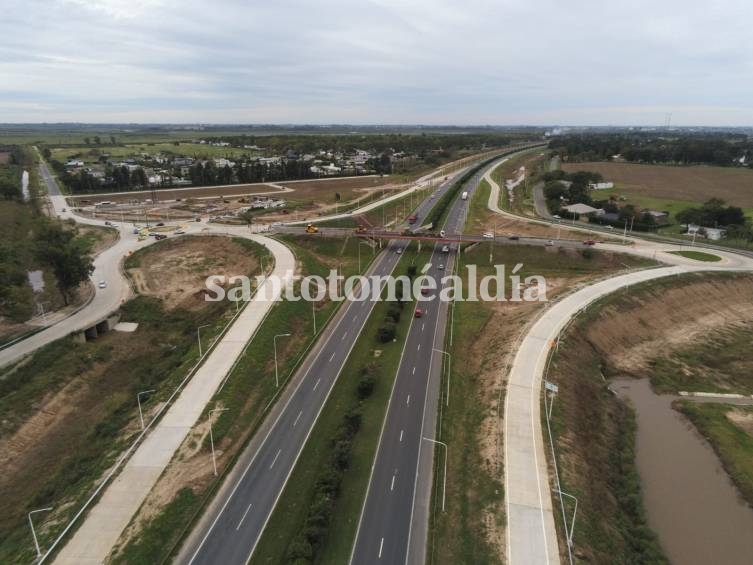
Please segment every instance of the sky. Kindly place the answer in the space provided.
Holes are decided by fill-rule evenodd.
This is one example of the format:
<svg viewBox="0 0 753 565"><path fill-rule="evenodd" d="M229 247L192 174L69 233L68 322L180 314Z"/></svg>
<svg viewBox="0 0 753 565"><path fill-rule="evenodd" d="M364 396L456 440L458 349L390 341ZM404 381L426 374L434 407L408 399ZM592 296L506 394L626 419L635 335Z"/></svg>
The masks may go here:
<svg viewBox="0 0 753 565"><path fill-rule="evenodd" d="M749 0L635 0L618 2L606 0L415 0L247 0L0 0L0 122L181 123L244 123L488 125L663 125L670 113L672 126L753 126L753 42L750 35L753 5Z"/></svg>

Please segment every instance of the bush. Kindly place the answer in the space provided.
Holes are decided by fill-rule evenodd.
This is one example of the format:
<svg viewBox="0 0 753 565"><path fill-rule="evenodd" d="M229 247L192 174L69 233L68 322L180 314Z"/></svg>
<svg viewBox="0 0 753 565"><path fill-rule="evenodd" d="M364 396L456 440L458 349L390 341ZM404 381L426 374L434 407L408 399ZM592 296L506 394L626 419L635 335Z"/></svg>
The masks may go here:
<svg viewBox="0 0 753 565"><path fill-rule="evenodd" d="M371 396L375 388L376 380L373 376L367 375L362 377L359 383L357 390L357 394L359 399L363 400Z"/></svg>
<svg viewBox="0 0 753 565"><path fill-rule="evenodd" d="M386 322L385 325L381 326L378 330L377 337L381 343L387 343L393 341L396 336L396 328L394 323L390 322Z"/></svg>

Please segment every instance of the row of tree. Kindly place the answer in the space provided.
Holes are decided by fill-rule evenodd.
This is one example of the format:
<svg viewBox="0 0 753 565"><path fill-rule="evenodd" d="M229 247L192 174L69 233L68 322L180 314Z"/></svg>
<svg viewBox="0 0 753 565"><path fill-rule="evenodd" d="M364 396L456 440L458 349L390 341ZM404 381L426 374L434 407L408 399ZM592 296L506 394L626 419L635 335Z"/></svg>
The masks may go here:
<svg viewBox="0 0 753 565"><path fill-rule="evenodd" d="M675 164L681 165L700 164L727 166L753 166L753 140L742 134L655 132L636 132L631 134L619 133L594 133L559 136L550 140L550 148L570 162L598 161L609 160L616 154L628 162Z"/></svg>

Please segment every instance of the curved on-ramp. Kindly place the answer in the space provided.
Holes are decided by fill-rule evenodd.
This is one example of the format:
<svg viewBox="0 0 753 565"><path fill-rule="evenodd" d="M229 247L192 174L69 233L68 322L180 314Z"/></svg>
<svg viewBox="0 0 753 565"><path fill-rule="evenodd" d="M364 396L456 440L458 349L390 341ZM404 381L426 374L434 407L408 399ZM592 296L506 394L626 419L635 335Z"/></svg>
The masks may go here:
<svg viewBox="0 0 753 565"><path fill-rule="evenodd" d="M753 271L753 259L727 251L713 250L722 259L715 263L702 263L667 251L692 250L692 247L632 238L633 245L597 244L597 249L630 254L656 260L670 266L633 271L602 280L567 295L549 305L534 321L521 341L509 370L503 422L504 468L507 526L507 561L509 565L560 564L560 555L552 503L548 463L546 458L540 412L541 385L550 350L558 336L571 320L592 303L613 292L632 285L669 276L692 272ZM500 209L498 205L500 187L491 177L492 167L485 177L491 187L488 208L492 211L517 220L549 225L553 222L526 218Z"/></svg>

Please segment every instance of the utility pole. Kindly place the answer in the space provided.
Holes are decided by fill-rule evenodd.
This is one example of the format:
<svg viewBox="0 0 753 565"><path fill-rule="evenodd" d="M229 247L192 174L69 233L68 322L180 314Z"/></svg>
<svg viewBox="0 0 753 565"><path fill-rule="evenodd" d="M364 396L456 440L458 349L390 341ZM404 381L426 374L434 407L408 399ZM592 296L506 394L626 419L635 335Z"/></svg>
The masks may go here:
<svg viewBox="0 0 753 565"><path fill-rule="evenodd" d="M213 468L215 478L218 474L216 464L216 460L214 447L212 425L212 417L213 413L218 412L223 412L228 410L228 408L222 408L218 409L214 409L209 411L209 423L210 443Z"/></svg>

